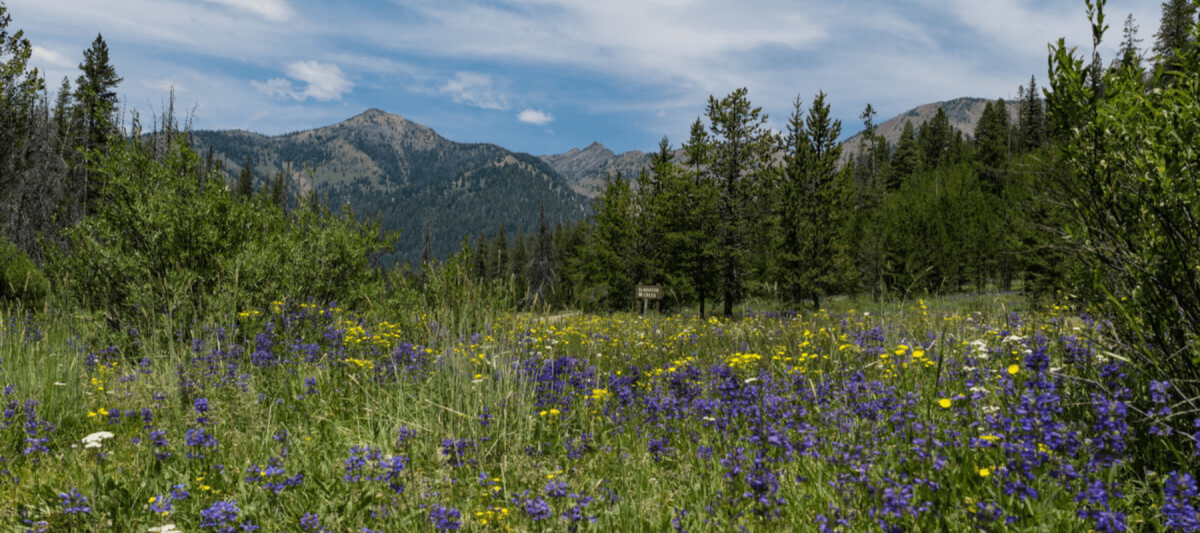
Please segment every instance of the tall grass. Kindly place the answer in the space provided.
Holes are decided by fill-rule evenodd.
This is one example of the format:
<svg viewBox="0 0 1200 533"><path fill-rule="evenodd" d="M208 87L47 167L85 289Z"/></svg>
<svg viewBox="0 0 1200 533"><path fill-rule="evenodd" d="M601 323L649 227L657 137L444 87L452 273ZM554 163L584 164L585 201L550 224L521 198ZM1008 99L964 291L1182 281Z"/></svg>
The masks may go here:
<svg viewBox="0 0 1200 533"><path fill-rule="evenodd" d="M1117 516L1126 529L1165 530L1178 509L1163 489L1195 465L1180 417L1157 411L1180 400L1119 377L1121 362L1105 353L1104 326L1053 308L1035 316L1009 296L980 296L893 303L842 301L816 313L765 312L728 319L631 314L547 316L501 311L497 291L473 285L450 269L428 273L421 292L393 291L437 307L389 316L386 295L361 314L328 305L288 301L186 325L146 313L132 330L113 334L102 319L82 314L5 309L0 330L0 385L11 385L0 402L9 406L0 423L0 524L0 531L144 531L169 524L187 532L254 525L265 531L408 531L447 529L526 531L814 530L843 531L1115 531ZM1134 468L1135 450L1152 450L1159 456L1153 475ZM101 430L114 434L97 448L87 448L82 439ZM1120 417L1106 407L1128 406Z"/></svg>

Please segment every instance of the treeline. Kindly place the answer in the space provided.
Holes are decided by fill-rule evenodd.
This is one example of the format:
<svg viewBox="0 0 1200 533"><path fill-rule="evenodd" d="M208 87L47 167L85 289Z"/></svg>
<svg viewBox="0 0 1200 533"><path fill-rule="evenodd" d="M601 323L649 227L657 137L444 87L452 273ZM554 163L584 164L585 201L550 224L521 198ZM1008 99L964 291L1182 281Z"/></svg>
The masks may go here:
<svg viewBox="0 0 1200 533"><path fill-rule="evenodd" d="M697 118L679 159L665 137L648 167L633 179L611 175L594 203L595 216L587 223L559 225L551 232L557 280L550 297L554 303L588 308L631 309L636 284L663 284L667 307L716 304L730 314L735 304L753 295L819 305L829 295L865 293L878 297L1034 286L1058 275L1054 264L1026 252L1044 243L1044 234L1035 230L1045 217L1029 172L1014 171L1047 144L1046 117L1040 90L1032 77L1021 93L1019 120L1011 124L1005 101L989 102L972 136L954 129L942 109L919 129L908 122L894 147L875 131L876 113L869 104L862 115L864 143L848 164L839 166L841 122L831 119L825 93L818 93L807 111L798 98L783 136L766 129L766 115L750 103L745 88L708 103L705 122ZM530 258L530 237L509 235L504 230L475 238L476 276L481 279L508 277L523 286Z"/></svg>
<svg viewBox="0 0 1200 533"><path fill-rule="evenodd" d="M880 299L964 291L1019 290L1035 299L1107 301L1115 294L1152 292L1132 285L1116 290L1106 269L1115 265L1104 254L1144 249L1125 242L1098 243L1087 238L1101 226L1110 240L1121 234L1106 223L1112 213L1139 213L1142 200L1130 197L1122 206L1110 206L1114 192L1078 180L1066 148L1077 139L1080 120L1060 106L1046 106L1058 93L1040 88L1033 76L1018 91L1016 121L1003 100L988 103L972 133L955 130L942 110L919 128L907 122L897 143L891 144L876 133L874 109L869 104L860 116L864 126L860 150L839 168L841 123L830 118L825 93L818 93L807 111L798 98L782 136L765 129L766 116L750 103L745 89L708 102L704 120L697 119L678 159L665 137L649 166L636 177L610 176L593 205L595 214L587 223L558 225L551 233L556 282L547 296L552 304L590 309L633 309L636 284L663 284L667 308L720 304L724 313L751 296L819 306L823 299L836 294L867 294ZM1093 104L1111 95L1122 75L1139 81L1130 94L1160 94L1185 81L1194 44L1195 10L1187 1L1166 1L1151 61L1141 52L1133 17L1126 18L1121 47L1106 67L1095 53L1073 80L1064 80L1061 66L1051 72L1055 82L1091 85ZM502 231L474 239L475 279L514 281L517 295L528 276L528 237L513 238ZM1155 280L1159 287L1195 278L1196 273L1180 270L1173 279ZM1191 242L1180 233L1165 241L1187 249ZM1178 309L1163 292L1163 309Z"/></svg>

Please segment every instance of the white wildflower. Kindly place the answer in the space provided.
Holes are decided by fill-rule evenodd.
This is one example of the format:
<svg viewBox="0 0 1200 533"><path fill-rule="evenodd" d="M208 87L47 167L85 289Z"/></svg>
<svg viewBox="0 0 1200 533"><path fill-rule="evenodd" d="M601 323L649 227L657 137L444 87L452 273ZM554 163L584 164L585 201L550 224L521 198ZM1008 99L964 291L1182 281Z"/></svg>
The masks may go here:
<svg viewBox="0 0 1200 533"><path fill-rule="evenodd" d="M98 448L102 447L102 441L114 437L113 433L106 431L102 431L90 434L82 439L85 448Z"/></svg>
<svg viewBox="0 0 1200 533"><path fill-rule="evenodd" d="M157 527L152 527L147 530L151 533L182 533L182 530L176 528L176 527L173 523Z"/></svg>

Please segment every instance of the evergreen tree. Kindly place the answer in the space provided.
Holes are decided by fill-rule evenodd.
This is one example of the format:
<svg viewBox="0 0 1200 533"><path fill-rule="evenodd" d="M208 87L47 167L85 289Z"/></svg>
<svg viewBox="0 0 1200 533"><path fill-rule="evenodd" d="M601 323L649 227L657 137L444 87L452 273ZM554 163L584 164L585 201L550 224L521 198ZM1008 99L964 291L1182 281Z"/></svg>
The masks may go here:
<svg viewBox="0 0 1200 533"><path fill-rule="evenodd" d="M287 191L284 173L281 171L276 174L271 187L271 203L286 213L287 209Z"/></svg>
<svg viewBox="0 0 1200 533"><path fill-rule="evenodd" d="M528 240L522 226L515 237L512 245L511 262L508 266L510 274L516 289L516 294L523 298L526 294L527 271L529 266Z"/></svg>
<svg viewBox="0 0 1200 533"><path fill-rule="evenodd" d="M780 140L766 128L767 117L759 107L752 107L747 97L747 90L742 87L719 101L710 95L706 113L711 123L710 128L714 137L713 159L708 171L718 183L719 192L717 209L720 220L716 236L718 241L717 260L721 290L723 294L723 313L731 317L735 302L741 298L746 278L746 268L750 254L751 234L756 228L757 217L763 213L749 209L770 169L771 158Z"/></svg>
<svg viewBox="0 0 1200 533"><path fill-rule="evenodd" d="M804 119L800 98L795 99L793 116L789 120L786 140L787 152L785 159L785 202L783 216L786 240L781 254L785 273L785 286L794 302L804 297L812 298L814 309L820 309L821 298L840 285L839 266L845 266L844 249L840 233L839 218L843 197L838 178L838 164L842 148L836 141L841 132L841 120L831 120L825 92L818 92L808 116Z"/></svg>
<svg viewBox="0 0 1200 533"><path fill-rule="evenodd" d="M488 266L490 255L489 244L484 230L481 229L477 241L475 257L474 276L477 280L485 281L491 278Z"/></svg>
<svg viewBox="0 0 1200 533"><path fill-rule="evenodd" d="M248 155L239 174L234 193L235 197L245 200L249 200L253 197L254 191L254 181L255 177L253 169L253 157Z"/></svg>
<svg viewBox="0 0 1200 533"><path fill-rule="evenodd" d="M880 212L886 190L886 184L883 179L886 174L889 154L886 139L878 134L874 120L878 114L869 103L859 118L863 120L864 128L859 152L850 169L854 176L855 200L846 216L853 217L849 222L848 243L855 251L860 277L868 287L873 298L879 296L883 288L882 283L885 260L884 237L879 230L882 223Z"/></svg>
<svg viewBox="0 0 1200 533"><path fill-rule="evenodd" d="M915 131L911 123L906 120L895 150L890 159L890 170L887 182L887 191L896 191L917 168L920 163L920 153L916 138Z"/></svg>
<svg viewBox="0 0 1200 533"><path fill-rule="evenodd" d="M431 251L431 220L427 217L424 229L423 244L420 259L421 268L423 273L433 259Z"/></svg>
<svg viewBox="0 0 1200 533"><path fill-rule="evenodd" d="M981 184L986 192L995 197L999 195L1003 186L1002 180L1007 168L1010 153L1008 144L1010 133L1008 106L1002 98L994 102L988 102L975 128L975 161Z"/></svg>
<svg viewBox="0 0 1200 533"><path fill-rule="evenodd" d="M65 150L68 145L68 141L72 136L72 127L71 118L73 105L72 98L72 92L69 77L64 76L62 82L58 91L53 112L53 118L60 142L60 153L63 153L65 158Z"/></svg>
<svg viewBox="0 0 1200 533"><path fill-rule="evenodd" d="M1121 68L1132 68L1139 72L1142 72L1142 55L1139 49L1139 45L1143 40L1137 37L1139 27L1136 25L1132 14L1128 14L1124 25L1122 42L1118 51L1116 60Z"/></svg>
<svg viewBox="0 0 1200 533"><path fill-rule="evenodd" d="M82 112L83 130L87 138L86 148L95 149L106 145L109 137L115 132L114 116L116 111L117 97L115 89L124 79L117 76L115 69L110 63L107 45L99 33L89 49L84 51L84 62L78 66L82 73L77 79L75 100L79 103Z"/></svg>
<svg viewBox="0 0 1200 533"><path fill-rule="evenodd" d="M503 281L506 281L508 266L508 250L509 244L505 232L503 222L493 240L492 251L494 262L490 265L489 269L493 276L499 278Z"/></svg>
<svg viewBox="0 0 1200 533"><path fill-rule="evenodd" d="M1031 76L1028 86L1020 91L1021 100L1019 111L1019 125L1018 148L1021 153L1029 152L1045 144L1046 140L1046 118L1040 91L1037 86L1035 77Z"/></svg>
<svg viewBox="0 0 1200 533"><path fill-rule="evenodd" d="M701 168L709 163L711 148L710 140L707 132L700 118L698 116L696 120L691 126L689 140L683 146L684 153L688 164L692 166L693 171L698 172Z"/></svg>
<svg viewBox="0 0 1200 533"><path fill-rule="evenodd" d="M680 241L674 246L683 251L688 280L699 302L699 311L702 318L706 316L706 302L708 297L716 292L717 285L716 256L716 242L713 236L719 223L716 201L718 195L715 181L702 169L711 163L712 145L707 131L698 117L691 127L689 140L682 147L691 167L690 176L681 172L671 175L687 182L679 183L671 179L670 191L678 191L681 198L676 206L680 212L670 218L678 223L679 233L676 237Z"/></svg>
<svg viewBox="0 0 1200 533"><path fill-rule="evenodd" d="M593 201L595 225L590 245L587 249L586 274L589 294L588 303L605 301L612 309L625 309L633 297L634 283L630 266L636 229L633 219L633 202L631 186L618 172L617 177L607 176L602 190Z"/></svg>
<svg viewBox="0 0 1200 533"><path fill-rule="evenodd" d="M1178 52L1185 49L1192 41L1191 29L1196 25L1196 7L1191 0L1168 0L1162 3L1162 11L1159 30L1155 36L1154 51L1157 55L1156 67L1160 73L1165 84L1172 85L1175 75L1170 72L1178 69L1183 65L1178 59Z"/></svg>
<svg viewBox="0 0 1200 533"><path fill-rule="evenodd" d="M557 275L554 262L555 248L546 222L544 203L541 209L533 256L530 264L528 281L529 293L528 304L533 305L546 302L553 286L557 281Z"/></svg>
<svg viewBox="0 0 1200 533"><path fill-rule="evenodd" d="M939 106L934 116L921 127L917 137L917 141L921 154L921 160L927 168L934 169L946 162L950 154L954 135L948 118L943 109Z"/></svg>

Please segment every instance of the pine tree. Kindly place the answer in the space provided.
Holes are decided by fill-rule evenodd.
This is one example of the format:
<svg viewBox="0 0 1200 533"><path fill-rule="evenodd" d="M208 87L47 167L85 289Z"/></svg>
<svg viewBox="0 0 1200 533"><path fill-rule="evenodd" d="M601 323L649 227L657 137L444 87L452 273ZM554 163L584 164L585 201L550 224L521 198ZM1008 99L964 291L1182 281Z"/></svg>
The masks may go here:
<svg viewBox="0 0 1200 533"><path fill-rule="evenodd" d="M490 279L490 275L488 266L490 255L489 244L484 230L481 229L477 240L475 257L474 276L477 280L484 281Z"/></svg>
<svg viewBox="0 0 1200 533"><path fill-rule="evenodd" d="M713 159L708 171L718 183L718 213L720 221L717 231L718 248L717 263L723 300L723 313L731 317L735 302L741 298L746 277L746 269L750 255L751 234L756 228L757 217L763 213L750 210L752 200L756 198L771 164L771 158L780 140L766 128L767 117L760 108L751 107L746 89L742 87L719 101L710 95L706 114L709 118L714 139Z"/></svg>
<svg viewBox="0 0 1200 533"><path fill-rule="evenodd" d="M883 179L886 174L889 154L886 139L877 134L877 127L874 122L877 113L869 103L859 117L863 120L864 128L861 137L860 152L854 160L851 170L855 177L854 183L856 195L854 204L847 214L853 218L850 222L849 243L855 251L860 276L868 286L873 298L878 297L883 288L882 284L885 255L883 235L879 230L881 226L880 210L883 203L886 186Z"/></svg>
<svg viewBox="0 0 1200 533"><path fill-rule="evenodd" d="M528 239L522 226L513 240L511 256L511 262L508 266L508 271L514 283L517 295L524 297L527 289L526 279L526 275L529 265Z"/></svg>
<svg viewBox="0 0 1200 533"><path fill-rule="evenodd" d="M839 233L840 225L838 220L843 198L838 181L838 164L842 149L837 140L841 133L841 121L830 119L830 106L825 102L826 94L818 91L808 116L804 119L800 98L795 99L793 115L789 121L786 142L788 152L785 158L785 204L782 218L785 222L785 241L782 253L786 286L793 302L805 297L811 298L815 309L820 309L820 299L839 286L845 273L838 273L838 267L845 264L844 249Z"/></svg>
<svg viewBox="0 0 1200 533"><path fill-rule="evenodd" d="M593 201L595 227L587 251L585 274L590 295L588 299L599 303L603 299L612 309L624 309L633 298L634 282L630 265L632 257L636 228L633 221L633 193L629 182L618 173L616 177L607 176L603 188Z"/></svg>
<svg viewBox="0 0 1200 533"><path fill-rule="evenodd" d="M975 143L975 161L981 184L986 192L994 197L998 196L1002 188L1002 179L1007 167L1009 156L1008 140L1010 135L1009 115L1007 105L1002 98L994 102L987 103L974 131Z"/></svg>
<svg viewBox="0 0 1200 533"><path fill-rule="evenodd" d="M503 281L506 281L506 275L508 268L508 250L509 244L505 232L503 222L494 238L492 247L494 260L489 269L493 276L499 278Z"/></svg>
<svg viewBox="0 0 1200 533"><path fill-rule="evenodd" d="M554 262L555 248L548 229L543 201L541 206L540 217L533 256L530 264L528 282L529 292L528 305L534 305L546 302L552 287L558 281Z"/></svg>
<svg viewBox="0 0 1200 533"><path fill-rule="evenodd" d="M678 184L681 198L678 207L682 213L673 216L683 228L678 247L684 251L687 276L699 302L699 311L702 318L706 316L706 302L708 297L716 291L717 275L716 268L716 242L714 238L719 221L716 205L717 192L716 183L703 169L711 163L712 144L707 131L698 117L691 127L689 140L682 146L690 167L690 176L681 172L678 177L687 182Z"/></svg>
<svg viewBox="0 0 1200 533"><path fill-rule="evenodd" d="M124 79L117 76L115 69L109 62L108 47L99 33L91 47L84 52L84 62L78 66L82 73L76 81L76 92L75 99L82 111L83 129L87 139L86 148L95 149L106 145L109 137L115 132L114 116L118 99L115 89Z"/></svg>
<svg viewBox="0 0 1200 533"><path fill-rule="evenodd" d="M71 119L73 103L72 98L72 92L69 77L64 76L62 82L58 91L53 112L53 119L60 142L60 153L63 153L65 158L65 150L69 140L72 136L72 126Z"/></svg>
<svg viewBox="0 0 1200 533"><path fill-rule="evenodd" d="M1196 7L1191 0L1168 0L1162 4L1162 12L1159 31L1155 36L1154 52L1158 55L1156 65L1166 85L1173 85L1175 76L1170 72L1178 69L1182 66L1178 59L1178 52L1184 49L1192 42L1191 31L1196 23Z"/></svg>
<svg viewBox="0 0 1200 533"><path fill-rule="evenodd" d="M895 150L890 159L890 170L887 182L887 191L897 190L917 168L920 163L920 152L917 144L915 132L911 122L906 120Z"/></svg>
<svg viewBox="0 0 1200 533"><path fill-rule="evenodd" d="M271 200L272 204L278 207L282 211L287 212L287 191L284 173L281 171L276 174L271 187Z"/></svg>
<svg viewBox="0 0 1200 533"><path fill-rule="evenodd" d="M1028 86L1020 91L1021 99L1019 111L1019 123L1018 148L1021 153L1026 153L1046 144L1046 118L1040 91L1037 86L1035 77L1031 76Z"/></svg>
<svg viewBox="0 0 1200 533"><path fill-rule="evenodd" d="M1141 72L1142 70L1142 55L1138 47L1142 40L1137 36L1139 28L1135 23L1134 19L1132 14L1128 14L1124 25L1122 42L1118 51L1116 60L1121 68L1131 68Z"/></svg>
<svg viewBox="0 0 1200 533"><path fill-rule="evenodd" d="M935 169L947 162L951 149L953 138L953 132L948 118L943 109L939 106L934 116L921 127L917 137L918 144L921 154L921 160L927 169Z"/></svg>
<svg viewBox="0 0 1200 533"><path fill-rule="evenodd" d="M431 220L427 217L424 228L423 245L420 260L422 272L424 273L433 258L431 248Z"/></svg>
<svg viewBox="0 0 1200 533"><path fill-rule="evenodd" d="M255 175L252 167L253 163L252 156L248 155L239 174L234 193L235 197L245 200L249 200L253 197L254 191L254 183Z"/></svg>
<svg viewBox="0 0 1200 533"><path fill-rule="evenodd" d="M692 166L693 171L698 172L704 166L708 164L711 150L710 140L707 132L700 118L698 116L696 120L691 126L689 140L683 146L684 153L688 164Z"/></svg>

